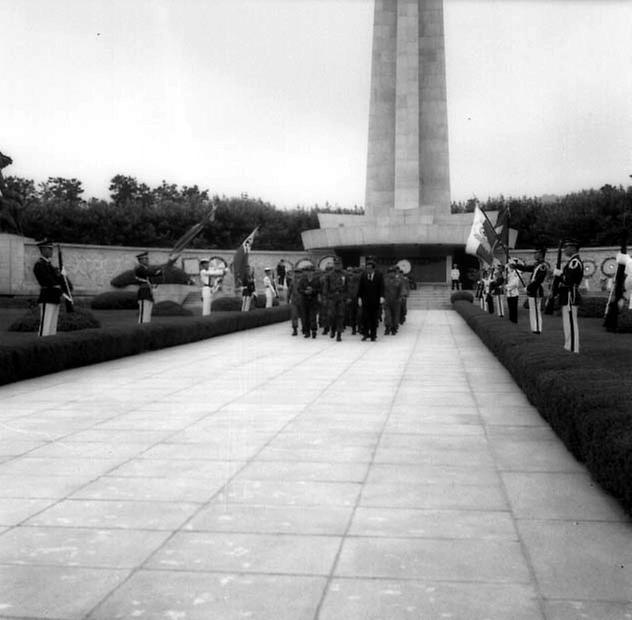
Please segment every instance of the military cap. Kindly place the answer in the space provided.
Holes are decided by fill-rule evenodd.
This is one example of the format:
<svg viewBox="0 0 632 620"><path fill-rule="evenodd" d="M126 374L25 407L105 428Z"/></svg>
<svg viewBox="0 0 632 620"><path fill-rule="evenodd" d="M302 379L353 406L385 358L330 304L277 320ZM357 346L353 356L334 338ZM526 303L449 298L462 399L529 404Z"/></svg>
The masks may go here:
<svg viewBox="0 0 632 620"><path fill-rule="evenodd" d="M576 238L569 237L563 240L563 246L572 246L578 248L579 248L580 244Z"/></svg>
<svg viewBox="0 0 632 620"><path fill-rule="evenodd" d="M53 247L53 243L47 238L45 238L35 243L40 248L47 247Z"/></svg>
<svg viewBox="0 0 632 620"><path fill-rule="evenodd" d="M264 271L271 271L271 268L270 267L266 267L265 266Z"/></svg>
<svg viewBox="0 0 632 620"><path fill-rule="evenodd" d="M143 258L148 257L148 253L147 250L136 255L136 258L139 259Z"/></svg>

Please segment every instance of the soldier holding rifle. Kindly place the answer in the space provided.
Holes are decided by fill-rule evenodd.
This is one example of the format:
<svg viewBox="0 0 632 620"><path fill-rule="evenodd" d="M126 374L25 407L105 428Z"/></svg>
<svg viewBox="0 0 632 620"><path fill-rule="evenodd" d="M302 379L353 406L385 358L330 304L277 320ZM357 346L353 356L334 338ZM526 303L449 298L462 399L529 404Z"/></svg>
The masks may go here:
<svg viewBox="0 0 632 620"><path fill-rule="evenodd" d="M579 254L579 244L577 240L568 238L563 244L563 252L569 259L562 270L555 268L554 275L560 277L559 284L559 297L562 313L564 336L564 349L570 352L579 353L579 333L577 317L577 311L581 301L579 287L582 281L584 272L584 266Z"/></svg>
<svg viewBox="0 0 632 620"><path fill-rule="evenodd" d="M60 304L62 298L72 301L70 294L70 284L66 277L65 269L59 269L52 264L53 244L47 238L37 243L41 255L32 269L40 287L40 293L38 299L40 311L39 336L56 335L57 327Z"/></svg>
<svg viewBox="0 0 632 620"><path fill-rule="evenodd" d="M531 330L534 334L541 334L542 330L542 300L544 292L542 284L547 275L548 271L547 265L544 261L546 253L546 247L540 247L535 252L534 258L535 262L530 265L521 265L517 263L513 265L514 270L530 272L531 276L530 280L526 287L529 309L530 324Z"/></svg>

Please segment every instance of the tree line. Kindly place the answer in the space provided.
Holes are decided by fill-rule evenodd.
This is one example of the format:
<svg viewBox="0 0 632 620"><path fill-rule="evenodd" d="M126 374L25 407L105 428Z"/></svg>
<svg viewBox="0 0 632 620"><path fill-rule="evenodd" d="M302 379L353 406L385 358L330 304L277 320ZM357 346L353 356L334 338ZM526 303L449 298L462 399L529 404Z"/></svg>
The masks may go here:
<svg viewBox="0 0 632 620"><path fill-rule="evenodd" d="M20 219L21 229L26 236L37 238L48 237L58 242L106 245L169 247L192 226L202 220L215 207L215 217L193 241L191 247L221 249L237 247L255 226L260 226L255 248L263 250L302 250L301 231L318 228L317 213L322 212L363 215L363 208L345 209L330 205L281 209L259 199L213 195L197 186L179 186L163 181L159 186L152 188L133 177L119 174L112 178L109 187L110 199L85 198L81 180L56 177L36 185L32 180L16 177L5 177L6 186L23 197ZM562 237L575 236L583 246L619 245L627 217L632 220L632 187L606 185L598 189L586 190L548 199L529 197L514 198L501 196L481 202L474 198L464 202L453 202L451 208L453 213L470 212L478 205L495 221L495 211L509 207L510 225L519 231L517 248L529 248L541 244L554 247Z"/></svg>

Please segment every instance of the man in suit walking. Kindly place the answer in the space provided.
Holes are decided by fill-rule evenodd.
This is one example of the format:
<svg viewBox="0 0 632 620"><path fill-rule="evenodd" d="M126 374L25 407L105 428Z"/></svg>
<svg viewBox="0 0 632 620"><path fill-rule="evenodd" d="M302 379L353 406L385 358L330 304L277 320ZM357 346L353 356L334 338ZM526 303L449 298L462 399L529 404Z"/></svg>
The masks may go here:
<svg viewBox="0 0 632 620"><path fill-rule="evenodd" d="M376 341L377 329L379 317L380 307L384 302L384 280L382 274L375 269L376 264L374 259L371 258L366 260L366 271L361 275L358 290L358 305L362 308L363 334L362 341L366 341L369 337L371 341Z"/></svg>

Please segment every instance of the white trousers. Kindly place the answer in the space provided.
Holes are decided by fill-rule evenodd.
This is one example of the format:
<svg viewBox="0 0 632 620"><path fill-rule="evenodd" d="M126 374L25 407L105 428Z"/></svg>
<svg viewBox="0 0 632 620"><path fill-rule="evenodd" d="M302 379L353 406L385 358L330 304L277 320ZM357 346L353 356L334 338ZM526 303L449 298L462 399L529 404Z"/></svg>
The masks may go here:
<svg viewBox="0 0 632 620"><path fill-rule="evenodd" d="M46 304L39 304L40 312L39 336L44 336L55 335L57 332L57 327L60 305L58 304L44 303Z"/></svg>
<svg viewBox="0 0 632 620"><path fill-rule="evenodd" d="M207 316L211 314L211 309L212 297L211 288L207 286L203 286L201 290L202 304L202 316Z"/></svg>
<svg viewBox="0 0 632 620"><path fill-rule="evenodd" d="M251 303L252 297L250 296L242 296L242 306L241 310L246 312L250 310Z"/></svg>
<svg viewBox="0 0 632 620"><path fill-rule="evenodd" d="M529 312L530 322L531 331L535 333L541 333L542 331L541 299L533 297L528 297Z"/></svg>
<svg viewBox="0 0 632 620"><path fill-rule="evenodd" d="M148 323L151 321L151 317L153 305L153 301L147 300L138 300L139 309L138 322L140 324L144 323Z"/></svg>
<svg viewBox="0 0 632 620"><path fill-rule="evenodd" d="M268 289L265 290L266 303L264 307L269 308L273 306L273 294L272 290L268 288Z"/></svg>
<svg viewBox="0 0 632 620"><path fill-rule="evenodd" d="M568 304L562 308L562 313L564 336L564 349L574 353L579 353L579 333L577 315L578 306Z"/></svg>
<svg viewBox="0 0 632 620"><path fill-rule="evenodd" d="M495 297L496 303L495 301L497 317L504 318L504 295L496 295Z"/></svg>

